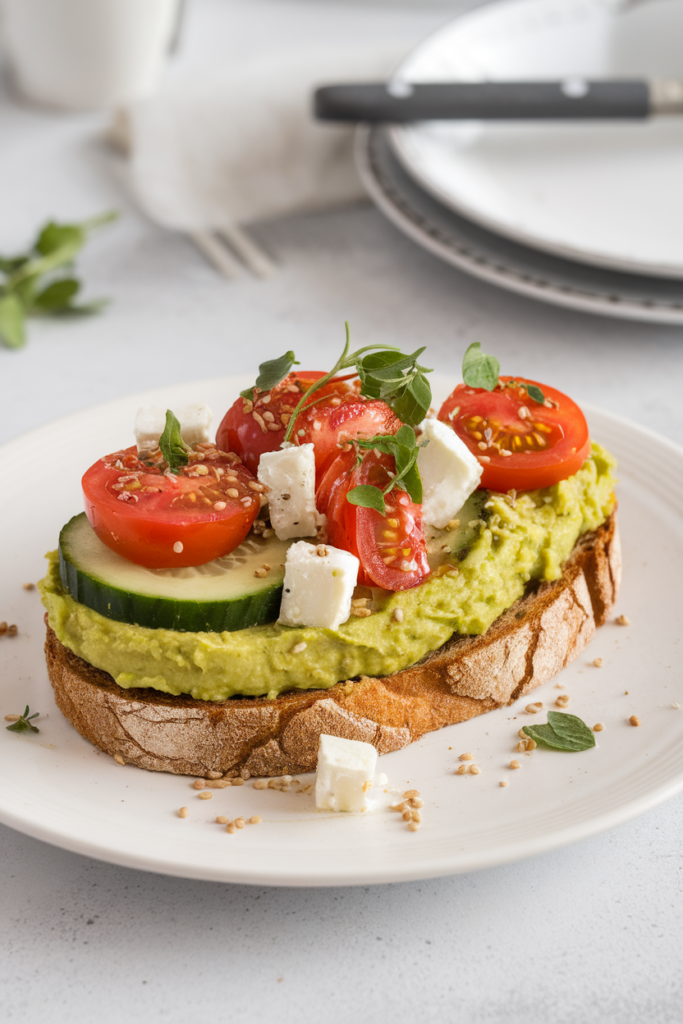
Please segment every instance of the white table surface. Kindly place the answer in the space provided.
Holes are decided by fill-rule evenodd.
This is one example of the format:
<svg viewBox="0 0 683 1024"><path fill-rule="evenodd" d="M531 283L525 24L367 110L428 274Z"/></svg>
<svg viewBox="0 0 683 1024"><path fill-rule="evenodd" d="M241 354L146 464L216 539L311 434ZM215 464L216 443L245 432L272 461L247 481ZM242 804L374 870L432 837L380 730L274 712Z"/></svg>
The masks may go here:
<svg viewBox="0 0 683 1024"><path fill-rule="evenodd" d="M447 879L371 888L315 890L256 888L187 881L117 867L65 852L0 826L0 1017L15 1021L188 1022L231 1018L240 1021L383 1021L544 1022L680 1022L683 1018L681 847L683 795L618 829L569 848L509 866ZM430 365L456 372L465 346L475 340L499 355L504 371L525 373L680 440L683 433L683 331L596 318L527 301L465 277L414 247L368 206L259 226L257 236L280 264L271 281L223 282L187 240L154 227L137 213L126 195L122 165L99 140L102 116L53 116L16 104L5 84L0 93L0 250L12 251L47 217L80 217L114 205L123 219L92 243L80 263L91 294L115 298L104 316L79 322L32 322L28 347L16 353L0 348L0 443L61 415L150 385L254 369L255 351L269 357L293 347L304 365L326 367L339 349L346 317L358 342L428 343ZM382 33L389 24L416 39L444 19L444 6L339 6L320 2L197 0L190 11L180 62L189 63L209 45L259 48L264 40Z"/></svg>

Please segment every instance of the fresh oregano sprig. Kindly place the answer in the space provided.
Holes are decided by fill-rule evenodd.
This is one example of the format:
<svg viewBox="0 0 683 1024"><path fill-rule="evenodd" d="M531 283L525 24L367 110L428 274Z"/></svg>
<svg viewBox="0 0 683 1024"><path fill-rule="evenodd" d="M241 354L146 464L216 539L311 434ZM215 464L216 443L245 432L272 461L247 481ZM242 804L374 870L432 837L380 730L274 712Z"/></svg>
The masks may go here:
<svg viewBox="0 0 683 1024"><path fill-rule="evenodd" d="M350 327L346 321L346 341L342 354L332 369L309 386L295 408L286 430L283 443L289 442L298 416L314 394L344 370L351 369L357 372L361 380L361 395L371 398L382 398L402 422L410 426L416 426L424 418L431 404L431 389L425 375L433 371L418 364L416 359L424 349L405 357L395 345L375 344L350 352Z"/></svg>
<svg viewBox="0 0 683 1024"><path fill-rule="evenodd" d="M463 358L462 371L463 381L468 387L481 388L492 392L498 384L500 371L500 365L498 359L494 356L483 353L479 342L473 342L467 349Z"/></svg>
<svg viewBox="0 0 683 1024"><path fill-rule="evenodd" d="M390 482L384 490L374 485L363 484L351 489L347 494L347 499L351 504L374 509L384 516L386 515L385 496L395 488L406 491L414 503L418 504L422 502L423 490L417 463L420 448L429 443L428 440L418 444L414 430L409 426L404 424L395 435L379 435L366 439L358 439L353 442L359 449L370 450L374 449L394 457L396 471Z"/></svg>
<svg viewBox="0 0 683 1024"><path fill-rule="evenodd" d="M290 372L293 365L300 365L296 358L294 352L290 350L282 356L276 359L266 361L259 366L259 372L254 386L240 392L240 396L249 401L254 401L254 394L255 390L262 392L269 391L280 383Z"/></svg>
<svg viewBox="0 0 683 1024"><path fill-rule="evenodd" d="M61 224L51 221L41 229L34 243L26 253L13 257L0 258L0 341L10 348L21 348L26 342L25 320L29 316L62 316L87 315L99 312L108 300L99 300L79 304L75 300L82 283L73 275L73 262L94 229L117 218L116 212L108 212L79 224Z"/></svg>
<svg viewBox="0 0 683 1024"><path fill-rule="evenodd" d="M40 731L37 727L32 724L32 720L40 716L38 712L30 714L30 709L27 704L23 713L19 716L18 720L7 726L7 730L19 733L29 731L36 733Z"/></svg>
<svg viewBox="0 0 683 1024"><path fill-rule="evenodd" d="M576 716L564 713L548 711L548 723L535 726L523 726L523 732L540 746L557 750L570 752L586 750L595 746L595 738L593 732L581 719Z"/></svg>
<svg viewBox="0 0 683 1024"><path fill-rule="evenodd" d="M159 440L159 447L171 473L178 475L182 467L188 464L189 459L187 448L182 438L179 420L171 410L167 410L164 430Z"/></svg>

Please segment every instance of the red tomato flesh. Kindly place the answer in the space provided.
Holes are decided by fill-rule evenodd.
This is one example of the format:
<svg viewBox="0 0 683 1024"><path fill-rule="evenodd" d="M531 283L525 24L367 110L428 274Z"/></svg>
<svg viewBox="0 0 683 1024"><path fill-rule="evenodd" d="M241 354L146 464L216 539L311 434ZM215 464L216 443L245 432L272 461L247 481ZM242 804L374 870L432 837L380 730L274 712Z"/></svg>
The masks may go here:
<svg viewBox="0 0 683 1024"><path fill-rule="evenodd" d="M568 396L549 386L521 378L500 377L501 384L491 392L459 385L442 405L437 418L451 426L481 463L483 470L480 487L502 492L510 490L531 490L549 486L576 473L582 466L590 451L590 440L587 423L581 410ZM546 401L542 404L530 398L525 385L536 385L543 393Z"/></svg>
<svg viewBox="0 0 683 1024"><path fill-rule="evenodd" d="M394 591L406 590L422 582L430 572L422 523L422 508L411 501L406 492L396 489L385 496L386 518L375 510L353 505L345 499L349 490L362 484L373 484L383 490L391 481L390 472L396 471L393 457L372 451L366 453L360 466L356 466L355 451L342 453L330 464L318 488L317 497L318 508L328 516L328 535L330 543L350 551L359 558L361 565L358 582L362 585L375 586Z"/></svg>
<svg viewBox="0 0 683 1024"><path fill-rule="evenodd" d="M166 465L159 453L142 462L134 446L104 457L88 469L82 480L86 514L97 535L107 546L132 562L150 568L174 568L200 565L229 553L244 540L260 508L260 486L235 454L220 452L214 445L204 444L190 451L188 464L176 475L164 472Z"/></svg>
<svg viewBox="0 0 683 1024"><path fill-rule="evenodd" d="M379 433L395 433L401 424L383 401L362 398L354 387L345 380L334 379L312 395L311 403L298 415L291 439L295 444L314 443L316 468L319 473L331 455L336 454L340 444L357 437L369 437ZM250 471L256 474L261 454L279 449L295 407L308 387L323 375L315 370L290 375L271 391L256 395L254 404L240 397L226 413L218 429L216 442L219 448L236 452Z"/></svg>

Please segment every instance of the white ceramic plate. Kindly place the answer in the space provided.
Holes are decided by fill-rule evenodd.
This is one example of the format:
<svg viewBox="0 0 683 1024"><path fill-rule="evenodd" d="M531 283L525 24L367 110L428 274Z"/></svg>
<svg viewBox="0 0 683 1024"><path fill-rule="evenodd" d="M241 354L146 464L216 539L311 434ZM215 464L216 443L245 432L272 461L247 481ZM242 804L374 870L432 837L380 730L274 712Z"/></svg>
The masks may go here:
<svg viewBox="0 0 683 1024"><path fill-rule="evenodd" d="M0 820L20 831L68 849L119 864L193 878L276 885L331 885L362 884L432 877L508 862L585 838L641 813L683 789L683 711L671 708L675 700L683 705L679 585L683 570L683 451L641 429L597 411L590 415L592 431L620 457L620 507L625 559L625 579L620 608L632 618L630 627L604 626L586 653L560 676L571 698L569 709L591 723L606 723L595 750L572 754L536 750L516 772L509 769L520 725L532 720L516 705L430 735L402 751L381 758L381 767L398 790L417 787L425 800L422 831L410 833L396 815L386 810L361 816L319 815L308 797L244 787L215 791L212 801L199 800L188 779L119 766L108 756L98 753L72 729L55 708L42 657L43 615L36 593L22 590L22 583L42 576L44 551L54 547L60 526L80 507L79 480L85 466L129 437L135 409L141 401L174 404L206 397L215 410L223 410L246 381L233 379L180 386L110 403L56 422L0 448L0 529L3 540L3 570L0 585L0 616L19 625L19 636L0 638L0 714L17 713L27 703L41 714L39 736L0 731ZM231 816L261 814L263 822L231 835L212 821L217 814ZM473 751L482 770L479 776L456 777L452 772L462 751ZM536 692L549 707L559 692L552 681ZM633 712L641 717L640 729L626 724ZM175 812L184 804L191 815L182 821ZM597 655L604 661L602 670L590 665Z"/></svg>
<svg viewBox="0 0 683 1024"><path fill-rule="evenodd" d="M528 245L568 258L631 272L683 278L683 118L670 116L645 123L572 123L432 122L394 128L392 136L396 151L409 173L443 202L491 230ZM400 67L396 77L413 81L458 80L560 79L567 76L606 77L683 77L683 2L676 0L509 0L488 5L454 21L419 45Z"/></svg>
<svg viewBox="0 0 683 1024"><path fill-rule="evenodd" d="M364 185L375 204L403 233L428 251L457 268L495 285L540 301L609 317L658 323L683 324L683 284L677 280L630 274L575 262L528 247L489 231L445 206L416 183L397 160L384 129L360 126L356 141L356 163Z"/></svg>

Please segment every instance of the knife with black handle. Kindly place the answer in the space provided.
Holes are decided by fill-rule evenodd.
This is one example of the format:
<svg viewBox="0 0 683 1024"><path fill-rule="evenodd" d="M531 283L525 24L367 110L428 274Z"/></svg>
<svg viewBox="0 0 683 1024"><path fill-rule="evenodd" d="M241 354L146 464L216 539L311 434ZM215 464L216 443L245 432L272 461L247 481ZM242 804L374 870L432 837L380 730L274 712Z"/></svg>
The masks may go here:
<svg viewBox="0 0 683 1024"><path fill-rule="evenodd" d="M314 95L315 117L320 120L350 122L382 122L403 123L428 120L643 120L655 115L683 115L683 79L591 81L577 76L562 81L413 83L397 80L387 83L331 85L317 89Z"/></svg>

